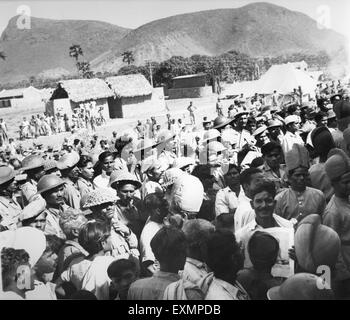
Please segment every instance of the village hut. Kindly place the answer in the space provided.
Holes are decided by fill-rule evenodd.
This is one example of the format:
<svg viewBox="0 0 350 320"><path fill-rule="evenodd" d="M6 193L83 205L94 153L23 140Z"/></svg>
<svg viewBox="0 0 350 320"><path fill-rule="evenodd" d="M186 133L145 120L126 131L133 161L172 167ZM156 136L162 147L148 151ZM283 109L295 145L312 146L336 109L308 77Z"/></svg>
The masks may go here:
<svg viewBox="0 0 350 320"><path fill-rule="evenodd" d="M44 105L42 101L41 91L31 86L27 88L20 88L16 89L4 90L0 92L0 108L8 108L20 110L37 109L44 109Z"/></svg>
<svg viewBox="0 0 350 320"><path fill-rule="evenodd" d="M126 75L110 77L106 78L105 80L109 87L114 93L113 97L108 98L109 112L110 118L132 118L150 112L150 108L154 110L152 107L152 98L153 88L147 80L142 74L133 74L129 75Z"/></svg>
<svg viewBox="0 0 350 320"><path fill-rule="evenodd" d="M105 119L109 118L108 104L107 99L113 96L113 93L108 86L103 80L96 78L92 79L76 79L60 81L47 104L47 112L50 114L55 114L57 113L71 115L75 109L86 108L95 108L89 112L93 113L97 113L101 108Z"/></svg>

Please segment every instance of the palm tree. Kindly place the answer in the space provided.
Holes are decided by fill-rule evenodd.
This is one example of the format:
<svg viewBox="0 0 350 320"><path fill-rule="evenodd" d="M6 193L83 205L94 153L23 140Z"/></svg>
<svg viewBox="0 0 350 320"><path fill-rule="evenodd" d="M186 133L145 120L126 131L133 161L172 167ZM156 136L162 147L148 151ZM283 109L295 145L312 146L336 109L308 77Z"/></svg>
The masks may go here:
<svg viewBox="0 0 350 320"><path fill-rule="evenodd" d="M69 56L73 58L75 58L76 62L77 60L78 62L79 56L83 56L83 52L81 46L79 45L75 45L73 44L69 49Z"/></svg>
<svg viewBox="0 0 350 320"><path fill-rule="evenodd" d="M0 51L0 58L4 60L6 59L6 56L4 52L2 51Z"/></svg>
<svg viewBox="0 0 350 320"><path fill-rule="evenodd" d="M133 52L131 51L126 51L122 53L121 56L123 56L123 62L127 62L128 66L129 65L133 62L135 61L133 54Z"/></svg>

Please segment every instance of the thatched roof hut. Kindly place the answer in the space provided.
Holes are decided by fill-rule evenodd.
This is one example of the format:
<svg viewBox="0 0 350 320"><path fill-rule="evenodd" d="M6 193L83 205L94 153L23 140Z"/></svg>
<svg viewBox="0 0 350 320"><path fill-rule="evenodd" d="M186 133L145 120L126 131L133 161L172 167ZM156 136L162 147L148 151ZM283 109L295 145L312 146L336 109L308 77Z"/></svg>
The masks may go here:
<svg viewBox="0 0 350 320"><path fill-rule="evenodd" d="M128 75L109 77L105 79L105 80L117 97L122 98L130 98L143 96L147 96L152 94L152 87L145 77L141 74L132 74Z"/></svg>
<svg viewBox="0 0 350 320"><path fill-rule="evenodd" d="M114 95L110 88L108 86L103 80L96 78L92 79L76 79L60 81L58 87L54 92L51 98L51 100L64 98L68 98L72 101L76 103L92 100L102 99L110 97Z"/></svg>

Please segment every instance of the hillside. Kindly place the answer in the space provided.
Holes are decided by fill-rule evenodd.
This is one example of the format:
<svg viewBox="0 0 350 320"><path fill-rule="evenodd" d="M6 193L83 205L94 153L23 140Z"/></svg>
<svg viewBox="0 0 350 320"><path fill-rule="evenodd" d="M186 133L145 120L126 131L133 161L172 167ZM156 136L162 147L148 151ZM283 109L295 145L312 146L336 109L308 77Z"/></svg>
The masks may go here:
<svg viewBox="0 0 350 320"><path fill-rule="evenodd" d="M136 65L143 65L147 59L159 62L176 55L187 57L195 54L208 55L218 55L231 50L235 50L254 56L274 56L300 52L312 54L325 50L331 55L335 66L344 64L345 37L334 31L318 29L316 22L305 14L288 10L282 7L266 3L256 3L235 9L221 9L184 14L153 21L134 30L127 29L99 21L67 20L56 20L32 18L32 28L28 30L19 30L16 26L17 17L12 18L0 39L0 51L4 51L7 57L6 61L0 61L0 83L14 82L34 76L39 77L56 77L76 72L74 62L68 55L68 47L74 43L81 45L85 54L84 59L91 61L92 69L96 72L116 72L123 64L121 54L127 50L133 51Z"/></svg>
<svg viewBox="0 0 350 320"><path fill-rule="evenodd" d="M75 66L73 60L68 56L69 47L73 44L81 44L84 54L84 59L91 60L98 56L110 48L124 36L130 30L106 23L97 21L67 20L54 20L37 18L31 17L31 29L27 30L21 30L16 27L17 17L13 17L9 22L0 39L0 50L4 51L6 55L6 61L0 61L0 80L2 83L19 81L39 74L46 75L54 75L67 74L67 72L75 72Z"/></svg>
<svg viewBox="0 0 350 320"><path fill-rule="evenodd" d="M136 64L144 64L144 60L163 61L174 55L179 55L187 57L194 54L217 55L231 50L235 50L255 56L274 56L296 52L315 53L323 49L331 53L337 52L344 46L345 38L341 35L331 30L321 30L317 28L316 22L305 14L288 10L282 7L266 3L255 3L236 9L220 9L179 15L151 22L131 31L107 53L92 62L94 69L100 71L115 71L122 65L120 54L128 49L134 52Z"/></svg>

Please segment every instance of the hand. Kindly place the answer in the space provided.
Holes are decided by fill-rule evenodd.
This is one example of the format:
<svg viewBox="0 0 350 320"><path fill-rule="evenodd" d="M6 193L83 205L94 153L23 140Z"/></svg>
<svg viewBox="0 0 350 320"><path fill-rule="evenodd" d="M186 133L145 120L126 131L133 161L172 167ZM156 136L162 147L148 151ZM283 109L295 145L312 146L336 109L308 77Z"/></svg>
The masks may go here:
<svg viewBox="0 0 350 320"><path fill-rule="evenodd" d="M130 236L131 232L129 228L125 225L120 222L116 222L118 223L113 223L113 227L115 231L115 232L119 232L123 234L125 236Z"/></svg>

